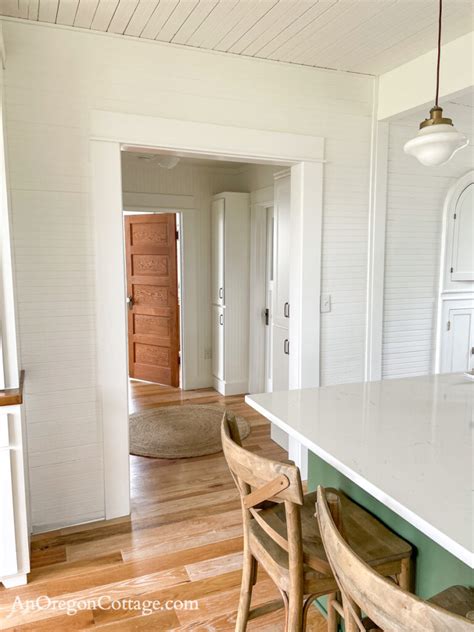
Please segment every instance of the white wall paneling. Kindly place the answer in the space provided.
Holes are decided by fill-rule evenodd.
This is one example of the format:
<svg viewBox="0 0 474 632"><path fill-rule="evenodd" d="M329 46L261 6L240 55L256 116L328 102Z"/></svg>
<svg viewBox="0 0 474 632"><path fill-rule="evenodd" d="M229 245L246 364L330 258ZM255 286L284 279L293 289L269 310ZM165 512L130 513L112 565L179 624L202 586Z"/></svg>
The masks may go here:
<svg viewBox="0 0 474 632"><path fill-rule="evenodd" d="M446 105L446 114L452 117L457 128L471 137L471 144L465 149L457 153L449 163L440 167L426 168L403 152L403 145L416 131L421 113L412 114L409 119L390 123L388 161L387 212L385 255L385 281L384 300L382 378L389 378L428 374L435 370L438 311L440 291L439 283L441 254L443 239L443 210L448 192L453 184L472 167L474 154L472 143L472 107L450 103ZM462 288L462 283L458 283L456 289Z"/></svg>
<svg viewBox="0 0 474 632"><path fill-rule="evenodd" d="M332 312L321 317L321 384L362 380L364 373L368 201L373 81L371 77L276 63L106 35L27 22L3 20L3 28L8 57L5 73L7 148L10 185L21 365L26 371L25 411L28 430L34 530L104 518L104 480L102 434L97 370L96 265L94 241L97 207L91 206L90 134L118 143L162 147L176 145L191 151L272 162L280 165L320 157L321 137L325 137L322 291L332 294ZM259 175L249 175L249 192L271 184ZM110 110L115 114L104 129L98 129L98 119L105 121ZM176 139L169 131L179 127Z"/></svg>

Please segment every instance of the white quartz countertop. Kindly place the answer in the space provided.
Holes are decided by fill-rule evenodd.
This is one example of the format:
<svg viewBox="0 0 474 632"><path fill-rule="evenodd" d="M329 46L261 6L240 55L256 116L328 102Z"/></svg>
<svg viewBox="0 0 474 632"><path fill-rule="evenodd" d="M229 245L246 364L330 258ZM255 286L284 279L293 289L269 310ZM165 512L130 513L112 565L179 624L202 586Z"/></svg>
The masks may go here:
<svg viewBox="0 0 474 632"><path fill-rule="evenodd" d="M251 395L246 396L247 403L347 477L466 564L474 568L473 484L473 451L472 446L474 383L460 374L449 374L351 384Z"/></svg>

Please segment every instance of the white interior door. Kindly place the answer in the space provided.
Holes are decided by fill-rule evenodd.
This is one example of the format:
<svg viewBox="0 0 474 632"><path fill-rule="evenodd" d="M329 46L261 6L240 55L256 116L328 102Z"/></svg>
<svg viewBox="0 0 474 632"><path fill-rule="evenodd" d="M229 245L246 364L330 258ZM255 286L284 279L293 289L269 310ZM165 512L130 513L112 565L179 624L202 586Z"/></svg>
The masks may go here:
<svg viewBox="0 0 474 632"><path fill-rule="evenodd" d="M269 207L266 211L267 230L266 231L266 278L265 301L265 386L266 393L273 391L272 384L272 311L273 297L274 275L274 214L273 207Z"/></svg>
<svg viewBox="0 0 474 632"><path fill-rule="evenodd" d="M211 285L211 302L215 305L224 305L224 274L225 228L224 224L225 220L225 203L224 199L220 199L212 201L211 212L211 268L212 272Z"/></svg>
<svg viewBox="0 0 474 632"><path fill-rule="evenodd" d="M474 368L474 301L470 300L459 300L455 301L446 301L443 312L443 325L444 331L441 362L441 372L444 373L469 371Z"/></svg>

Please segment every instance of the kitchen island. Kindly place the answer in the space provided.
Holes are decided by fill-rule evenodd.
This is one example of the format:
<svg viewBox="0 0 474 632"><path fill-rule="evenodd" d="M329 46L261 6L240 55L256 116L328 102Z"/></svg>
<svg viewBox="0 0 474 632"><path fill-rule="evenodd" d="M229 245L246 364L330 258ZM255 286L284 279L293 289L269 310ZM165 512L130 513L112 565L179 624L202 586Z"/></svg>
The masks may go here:
<svg viewBox="0 0 474 632"><path fill-rule="evenodd" d="M417 593L425 597L452 583L473 584L474 549L472 487L473 460L472 445L474 383L459 373L323 387L246 396L247 403L310 450L309 488L314 489L317 484L337 486L412 543L417 550Z"/></svg>

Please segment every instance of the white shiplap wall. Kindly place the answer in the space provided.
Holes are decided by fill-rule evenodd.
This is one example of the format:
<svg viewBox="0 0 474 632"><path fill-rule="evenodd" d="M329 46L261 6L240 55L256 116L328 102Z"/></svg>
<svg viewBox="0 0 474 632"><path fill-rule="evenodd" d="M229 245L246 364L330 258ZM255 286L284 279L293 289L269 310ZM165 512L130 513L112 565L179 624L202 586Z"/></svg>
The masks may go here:
<svg viewBox="0 0 474 632"><path fill-rule="evenodd" d="M382 372L382 378L392 378L428 374L434 371L436 326L443 205L448 191L457 178L474 167L474 152L472 133L472 108L448 103L445 107L446 115L452 117L458 130L471 135L471 145L457 153L447 165L433 168L424 167L402 151L404 143L416 134L419 121L427 114L390 124L389 141L387 207Z"/></svg>
<svg viewBox="0 0 474 632"><path fill-rule="evenodd" d="M325 136L328 162L325 167L323 289L332 294L333 311L323 317L322 344L322 383L362 379L363 371L365 280L369 158L373 81L370 77L314 69L205 52L32 23L3 22L8 58L5 74L7 131L22 364L26 371L26 412L29 436L33 523L35 530L104 517L101 429L95 373L95 358L93 220L89 204L88 124L91 108L255 128Z"/></svg>

